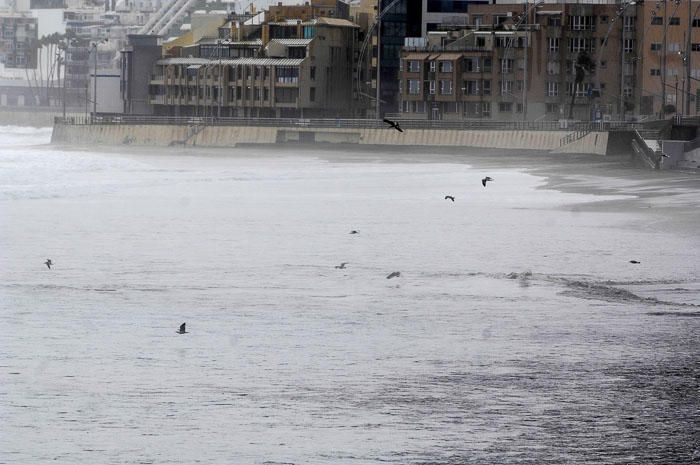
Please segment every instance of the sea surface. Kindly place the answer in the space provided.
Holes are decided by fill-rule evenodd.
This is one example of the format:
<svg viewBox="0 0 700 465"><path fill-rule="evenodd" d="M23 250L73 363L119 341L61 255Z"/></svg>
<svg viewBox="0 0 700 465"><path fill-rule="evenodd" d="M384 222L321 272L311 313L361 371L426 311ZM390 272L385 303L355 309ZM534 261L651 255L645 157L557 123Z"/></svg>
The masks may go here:
<svg viewBox="0 0 700 465"><path fill-rule="evenodd" d="M689 464L700 458L700 182L682 173L658 173L617 165L614 172L595 168L596 159L533 162L525 155L491 153L455 154L335 151L303 148L236 148L231 150L56 147L49 145L51 129L0 127L0 464L349 464ZM481 179L488 174L495 180L482 188ZM175 332L186 321L188 334Z"/></svg>

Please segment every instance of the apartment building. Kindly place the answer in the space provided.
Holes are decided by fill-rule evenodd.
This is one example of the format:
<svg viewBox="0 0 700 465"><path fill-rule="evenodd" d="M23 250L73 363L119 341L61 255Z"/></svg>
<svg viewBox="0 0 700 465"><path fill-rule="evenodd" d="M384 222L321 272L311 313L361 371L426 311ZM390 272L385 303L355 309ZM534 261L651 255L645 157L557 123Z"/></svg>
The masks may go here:
<svg viewBox="0 0 700 465"><path fill-rule="evenodd" d="M608 118L613 119L634 111L637 82L635 78L636 15L633 9L621 10L618 4L598 4L543 3L539 4L470 4L470 26L457 28L444 25L437 31L429 32L424 44L407 46L402 51L401 78L401 112L411 117L434 119L489 118L501 120L524 120L573 118L586 120ZM595 69L582 66L586 57L596 64Z"/></svg>
<svg viewBox="0 0 700 465"><path fill-rule="evenodd" d="M698 14L700 10L700 1L663 1L647 2L628 7L634 8L639 16L637 54L639 58L637 69L640 85L637 97L641 114L662 117L677 113L687 115L700 115L700 18Z"/></svg>
<svg viewBox="0 0 700 465"><path fill-rule="evenodd" d="M38 40L37 32L38 30L37 19L28 15L17 13L2 13L0 16L0 60L6 69L30 69L35 67L37 62L37 53L36 44Z"/></svg>
<svg viewBox="0 0 700 465"><path fill-rule="evenodd" d="M149 87L149 102L156 115L183 116L259 117L351 117L355 110L352 97L353 56L356 43L357 26L346 20L334 18L317 18L306 22L296 21L273 22L263 25L261 40L235 41L227 40L205 41L199 44L200 55L195 57L167 57L156 61ZM257 50L251 48L255 43Z"/></svg>

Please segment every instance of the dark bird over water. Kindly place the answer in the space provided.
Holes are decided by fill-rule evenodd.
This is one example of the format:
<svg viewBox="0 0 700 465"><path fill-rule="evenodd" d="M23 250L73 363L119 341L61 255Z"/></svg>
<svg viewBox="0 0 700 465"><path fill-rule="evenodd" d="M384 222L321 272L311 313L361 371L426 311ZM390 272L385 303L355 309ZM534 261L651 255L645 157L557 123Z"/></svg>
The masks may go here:
<svg viewBox="0 0 700 465"><path fill-rule="evenodd" d="M186 323L182 323L180 326L178 331L176 332L179 334L183 334L187 333L186 328Z"/></svg>
<svg viewBox="0 0 700 465"><path fill-rule="evenodd" d="M454 196L448 195L446 195L445 197L446 201L448 199L452 201L453 203L455 200Z"/></svg>
<svg viewBox="0 0 700 465"><path fill-rule="evenodd" d="M47 259L44 263L47 267L49 269L51 269L51 265L53 264L51 259Z"/></svg>
<svg viewBox="0 0 700 465"><path fill-rule="evenodd" d="M661 151L660 156L665 158L669 158L670 157L666 154L662 152Z"/></svg>
<svg viewBox="0 0 700 465"><path fill-rule="evenodd" d="M642 262L635 260L630 260L630 263L635 264L639 264Z"/></svg>
<svg viewBox="0 0 700 465"><path fill-rule="evenodd" d="M383 121L388 124L393 128L400 132L404 132L403 131L398 122L390 120L386 118L384 118Z"/></svg>
<svg viewBox="0 0 700 465"><path fill-rule="evenodd" d="M336 265L335 268L338 269L345 269L348 262L343 262L339 265Z"/></svg>
<svg viewBox="0 0 700 465"><path fill-rule="evenodd" d="M390 273L386 278L386 279L390 279L396 277L400 277L401 273L398 271L397 271Z"/></svg>
<svg viewBox="0 0 700 465"><path fill-rule="evenodd" d="M488 176L487 176L481 180L483 186L486 187L486 183L490 181L494 181L494 179Z"/></svg>
<svg viewBox="0 0 700 465"><path fill-rule="evenodd" d="M359 234L359 230L351 230L349 234Z"/></svg>

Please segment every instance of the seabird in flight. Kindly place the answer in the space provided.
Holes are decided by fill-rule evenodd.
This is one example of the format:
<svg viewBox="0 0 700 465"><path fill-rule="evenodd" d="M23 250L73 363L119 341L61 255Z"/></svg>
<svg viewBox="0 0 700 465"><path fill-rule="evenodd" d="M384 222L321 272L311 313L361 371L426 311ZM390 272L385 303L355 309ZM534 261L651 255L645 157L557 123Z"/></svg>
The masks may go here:
<svg viewBox="0 0 700 465"><path fill-rule="evenodd" d="M386 279L390 279L396 277L400 277L401 273L398 271L397 271L390 273L386 278Z"/></svg>
<svg viewBox="0 0 700 465"><path fill-rule="evenodd" d="M639 264L642 262L635 260L630 260L630 263L635 264Z"/></svg>
<svg viewBox="0 0 700 465"><path fill-rule="evenodd" d="M488 176L485 177L481 180L483 186L486 187L486 183L490 181L494 181L494 179Z"/></svg>
<svg viewBox="0 0 700 465"><path fill-rule="evenodd" d="M183 334L187 333L186 328L186 323L182 323L180 326L178 331L176 332L179 334Z"/></svg>
<svg viewBox="0 0 700 465"><path fill-rule="evenodd" d="M349 234L359 234L360 231L358 230L351 230Z"/></svg>
<svg viewBox="0 0 700 465"><path fill-rule="evenodd" d="M390 120L386 118L384 118L383 121L388 124L394 129L395 129L400 132L404 132L403 131L398 122Z"/></svg>
<svg viewBox="0 0 700 465"><path fill-rule="evenodd" d="M452 201L453 203L455 200L454 196L448 195L446 195L445 197L446 201L448 199Z"/></svg>
<svg viewBox="0 0 700 465"><path fill-rule="evenodd" d="M348 262L343 262L339 265L336 265L335 268L338 269L345 269Z"/></svg>
<svg viewBox="0 0 700 465"><path fill-rule="evenodd" d="M51 259L47 259L45 263L45 264L49 270L50 268L51 270L51 265L53 264Z"/></svg>

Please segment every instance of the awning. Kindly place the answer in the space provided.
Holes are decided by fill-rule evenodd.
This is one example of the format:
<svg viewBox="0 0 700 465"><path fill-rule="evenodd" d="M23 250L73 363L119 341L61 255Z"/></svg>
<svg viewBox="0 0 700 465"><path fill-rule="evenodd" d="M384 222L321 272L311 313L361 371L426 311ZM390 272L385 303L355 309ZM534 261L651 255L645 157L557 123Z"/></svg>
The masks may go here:
<svg viewBox="0 0 700 465"><path fill-rule="evenodd" d="M190 69L198 69L203 65L191 65L187 67L188 71Z"/></svg>
<svg viewBox="0 0 700 465"><path fill-rule="evenodd" d="M561 15L562 13L562 11L548 11L544 10L546 11L536 11L536 14L539 15Z"/></svg>

